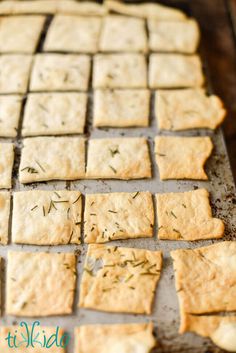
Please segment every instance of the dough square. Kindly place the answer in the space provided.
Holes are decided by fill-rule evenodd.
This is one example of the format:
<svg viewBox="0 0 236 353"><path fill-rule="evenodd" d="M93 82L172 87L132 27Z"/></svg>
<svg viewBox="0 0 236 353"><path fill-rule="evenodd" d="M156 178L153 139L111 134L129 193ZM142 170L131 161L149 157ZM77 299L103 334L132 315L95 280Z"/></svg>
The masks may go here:
<svg viewBox="0 0 236 353"><path fill-rule="evenodd" d="M49 338L56 334L58 331L58 344L63 344L68 336L61 328L57 331L57 327L47 327L35 324L35 326L28 326L29 331L29 335L33 334L33 342L32 342L34 346L30 345L27 348L28 339L24 340L21 336L25 337L27 328L24 326L16 325L12 326L0 326L0 348L1 352L8 353L44 353L46 352L51 353L64 353L66 349L60 347L55 344L50 347L41 347L46 344L44 341L44 335L46 338L46 342L51 343L52 343L52 339L48 342ZM17 348L12 348L13 339L10 339L10 344L6 339L10 333L11 337L16 337L16 342Z"/></svg>
<svg viewBox="0 0 236 353"><path fill-rule="evenodd" d="M74 180L82 178L85 176L85 139L76 137L36 137L32 138L28 138L24 139L24 143L22 153L19 170L19 179L21 183L28 183L40 181L55 180Z"/></svg>
<svg viewBox="0 0 236 353"><path fill-rule="evenodd" d="M0 17L0 53L23 53L30 54L35 52L39 39L40 35L42 31L45 20L44 16L10 16L6 17Z"/></svg>
<svg viewBox="0 0 236 353"><path fill-rule="evenodd" d="M147 127L149 124L150 96L150 91L144 89L134 90L130 90L126 89L120 90L95 90L94 97L94 118L93 122L94 126L99 127L109 126L110 127L131 127L136 126Z"/></svg>
<svg viewBox="0 0 236 353"><path fill-rule="evenodd" d="M44 47L44 51L52 51L73 52L92 53L96 53L98 49L98 42L101 24L101 19L97 17L83 17L67 15L56 15L53 20L50 26L45 40Z"/></svg>
<svg viewBox="0 0 236 353"><path fill-rule="evenodd" d="M10 208L10 193L8 192L1 191L0 194L0 244L7 245L8 241L9 226Z"/></svg>
<svg viewBox="0 0 236 353"><path fill-rule="evenodd" d="M30 91L72 91L74 90L85 91L88 89L88 85L90 72L90 59L87 55L66 54L68 55L60 54L37 54L35 57L31 78L30 85Z"/></svg>
<svg viewBox="0 0 236 353"><path fill-rule="evenodd" d="M159 136L155 138L155 150L156 162L158 166L161 180L172 179L184 179L207 180L208 177L204 170L205 161L209 158L213 149L213 145L210 137L187 137L165 136Z"/></svg>
<svg viewBox="0 0 236 353"><path fill-rule="evenodd" d="M76 259L74 255L70 253L46 253L40 252L36 253L8 251L7 281L6 311L8 315L25 316L29 317L59 315L68 314L72 313L72 308L74 296L76 277Z"/></svg>
<svg viewBox="0 0 236 353"><path fill-rule="evenodd" d="M198 87L202 86L204 82L204 78L202 70L201 61L198 55L192 55L170 54L150 54L149 75L149 84L150 88L177 88L194 87Z"/></svg>
<svg viewBox="0 0 236 353"><path fill-rule="evenodd" d="M1 55L0 58L1 75L0 78L0 94L17 93L22 93L22 94L26 93L27 89L30 72L32 60L32 55L22 55Z"/></svg>
<svg viewBox="0 0 236 353"><path fill-rule="evenodd" d="M146 60L144 55L135 53L124 53L122 54L98 54L94 56L93 77L93 88L147 88L147 65Z"/></svg>
<svg viewBox="0 0 236 353"><path fill-rule="evenodd" d="M147 237L153 237L154 214L152 196L150 192L135 192L133 193L120 193L98 194L87 194L85 199L84 226L84 239L86 243L103 243L110 240L134 238Z"/></svg>
<svg viewBox="0 0 236 353"><path fill-rule="evenodd" d="M171 251L171 256L174 262L175 280L176 290L179 298L180 312L183 313L200 314L229 311L235 311L236 309L236 243L235 241L225 241L201 248L191 249L183 249Z"/></svg>
<svg viewBox="0 0 236 353"><path fill-rule="evenodd" d="M25 136L50 135L77 134L83 133L86 119L87 99L86 93L63 93L59 92L57 93L34 93L28 95L24 113L24 117L22 129L22 135Z"/></svg>
<svg viewBox="0 0 236 353"><path fill-rule="evenodd" d="M92 179L104 178L107 179L123 179L125 180L132 179L151 178L151 164L147 140L144 138L128 138L116 138L92 139L89 141L86 177Z"/></svg>
<svg viewBox="0 0 236 353"><path fill-rule="evenodd" d="M13 196L12 236L13 243L25 244L42 245L80 244L81 228L82 197L80 192L76 191L67 191L69 190L57 191L31 190L29 191L15 192Z"/></svg>
<svg viewBox="0 0 236 353"><path fill-rule="evenodd" d="M20 118L21 111L22 105L22 97L19 95L9 95L5 96L0 96L0 136L5 137L15 137L17 136L18 126Z"/></svg>
<svg viewBox="0 0 236 353"><path fill-rule="evenodd" d="M222 238L224 233L224 223L219 219L213 218L209 199L209 193L205 188L192 191L179 193L173 193L157 194L156 199L158 226L158 239L181 240L190 241L203 239Z"/></svg>
<svg viewBox="0 0 236 353"><path fill-rule="evenodd" d="M135 18L124 16L113 15L109 15L103 19L103 25L100 38L99 47L100 51L109 52L121 51L136 52L147 52L147 37L146 33L145 22L143 19Z"/></svg>
<svg viewBox="0 0 236 353"><path fill-rule="evenodd" d="M94 2L92 1L85 1L69 0L71 1L65 0L55 0L57 13L73 15L90 16L102 16L106 15L107 11L103 5L104 4Z"/></svg>
<svg viewBox="0 0 236 353"><path fill-rule="evenodd" d="M11 143L0 143L0 188L11 188L12 184L12 174L14 159L14 145Z"/></svg>
<svg viewBox="0 0 236 353"><path fill-rule="evenodd" d="M158 90L155 94L155 113L158 123L159 130L171 130L175 131L199 128L205 128L214 129L222 123L225 117L226 113L223 103L220 98L214 95L208 96L203 89L198 88L194 89L168 90Z"/></svg>
<svg viewBox="0 0 236 353"><path fill-rule="evenodd" d="M107 246L100 244L89 245L80 288L80 294L79 307L94 309L103 311L144 314L150 314L152 309L152 304L154 297L156 287L160 277L162 262L162 253L159 251L152 251L141 249L124 248Z"/></svg>
<svg viewBox="0 0 236 353"><path fill-rule="evenodd" d="M236 316L229 316L205 315L201 316L188 314L185 314L181 319L180 333L188 331L193 332L204 337L210 337L214 344L226 351L232 352L236 351L236 341L235 337L236 333Z"/></svg>
<svg viewBox="0 0 236 353"><path fill-rule="evenodd" d="M86 325L75 328L75 353L92 353L96 352L111 353L111 346L113 352L128 352L131 348L131 352L142 352L144 348L146 352L150 352L156 345L156 340L153 335L153 323L144 323L136 324L130 323L132 324L91 325Z"/></svg>
<svg viewBox="0 0 236 353"><path fill-rule="evenodd" d="M151 51L176 52L190 54L192 54L196 52L199 42L200 36L200 32L198 24L195 19L189 19L182 21L175 20L173 21L161 21L154 19L148 19L149 39L149 47Z"/></svg>

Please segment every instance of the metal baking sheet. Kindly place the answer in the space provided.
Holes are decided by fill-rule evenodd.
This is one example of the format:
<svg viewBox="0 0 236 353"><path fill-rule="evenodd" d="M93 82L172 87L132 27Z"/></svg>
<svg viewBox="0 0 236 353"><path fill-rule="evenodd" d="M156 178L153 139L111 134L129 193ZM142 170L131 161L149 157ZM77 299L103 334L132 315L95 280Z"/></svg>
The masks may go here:
<svg viewBox="0 0 236 353"><path fill-rule="evenodd" d="M162 250L164 254L164 260L161 278L158 287L151 316L107 313L77 308L79 289L83 264L87 246L83 244L78 246L71 245L61 246L32 246L11 244L0 247L0 256L4 258L1 275L3 283L2 290L3 311L0 323L4 325L18 324L23 320L29 324L38 319L42 325L62 326L72 337L67 353L73 353L73 328L79 325L101 323L128 323L153 321L155 325L155 331L160 346L153 351L157 353L189 353L218 353L223 351L213 345L211 341L190 333L178 335L179 317L178 303L174 283L174 276L172 263L169 252L173 249L182 248L194 248L211 244L216 241L199 241L191 242L169 241L159 241L156 236L157 222L154 231L154 238L118 241L110 242L110 244L128 247L144 248L152 250ZM153 169L153 178L145 180L124 181L112 180L83 180L74 182L45 182L30 184L25 186L18 183L18 168L20 159L22 140L20 134L15 141L16 151L14 169L14 179L12 192L22 190L38 189L55 190L65 189L79 190L84 194L98 192L121 192L150 191L154 194L156 193L189 191L203 186L210 191L214 217L215 216L225 220L226 228L224 240L235 240L236 222L235 204L236 206L235 187L227 155L224 139L221 128L214 132L207 130L192 130L180 133L162 132L158 131L153 110L154 96L152 92L150 124L149 128L115 129L92 129L92 113L93 103L92 90L89 92L89 107L87 117L86 135L88 138L122 136L143 136L148 137ZM77 288L73 314L68 316L56 316L47 318L30 318L6 316L4 307L5 301L5 288L7 253L11 249L24 251L73 252L80 253L77 267L78 273ZM211 136L215 147L212 155L205 166L209 177L209 181L160 181L157 167L154 158L154 136L158 135Z"/></svg>

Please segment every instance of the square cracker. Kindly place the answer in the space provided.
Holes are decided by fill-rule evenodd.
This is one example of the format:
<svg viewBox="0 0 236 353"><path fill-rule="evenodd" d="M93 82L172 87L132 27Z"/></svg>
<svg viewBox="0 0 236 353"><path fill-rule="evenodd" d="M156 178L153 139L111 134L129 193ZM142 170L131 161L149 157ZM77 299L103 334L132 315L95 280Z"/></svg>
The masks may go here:
<svg viewBox="0 0 236 353"><path fill-rule="evenodd" d="M132 53L124 53L122 54L99 54L95 55L94 59L93 76L93 88L147 88L147 66L145 58L142 54Z"/></svg>
<svg viewBox="0 0 236 353"><path fill-rule="evenodd" d="M73 180L83 178L85 175L85 142L84 138L72 137L36 137L32 138L28 138L24 139L24 142L19 170L19 178L21 183L27 183L39 181L56 180Z"/></svg>
<svg viewBox="0 0 236 353"><path fill-rule="evenodd" d="M204 82L204 78L201 65L201 61L198 55L192 55L170 54L150 54L149 75L149 86L152 88L174 88L197 87L202 86Z"/></svg>
<svg viewBox="0 0 236 353"><path fill-rule="evenodd" d="M12 241L15 243L41 245L53 245L68 244L72 243L76 244L80 244L81 228L81 222L82 204L81 193L77 191L70 191L66 190L62 191L54 191L32 190L13 193L13 200L12 233Z"/></svg>
<svg viewBox="0 0 236 353"><path fill-rule="evenodd" d="M122 353L130 351L135 352L150 352L156 345L156 341L153 335L153 323L142 323L138 324L123 324L101 325L86 325L75 328L75 353L112 353L118 352Z"/></svg>
<svg viewBox="0 0 236 353"><path fill-rule="evenodd" d="M88 89L88 85L90 72L90 59L87 55L66 54L68 55L60 54L37 54L35 57L31 78L30 85L30 91L72 91L74 90L85 91Z"/></svg>
<svg viewBox="0 0 236 353"><path fill-rule="evenodd" d="M137 192L133 193L120 193L98 194L87 194L85 202L84 225L84 238L86 243L103 243L107 241L118 239L138 238L143 237L152 237L153 235L154 216L152 196L150 192Z"/></svg>
<svg viewBox="0 0 236 353"><path fill-rule="evenodd" d="M175 52L185 53L189 54L193 54L197 49L199 42L200 36L200 32L198 24L195 19L188 19L184 21L159 21L155 19L148 19L149 39L149 47L152 51Z"/></svg>
<svg viewBox="0 0 236 353"><path fill-rule="evenodd" d="M10 210L10 193L8 192L1 191L0 194L0 244L7 245L8 241L9 224Z"/></svg>
<svg viewBox="0 0 236 353"><path fill-rule="evenodd" d="M199 128L205 128L214 129L222 123L226 115L226 111L222 102L221 99L214 95L207 96L204 89L197 88L195 89L167 90L157 90L155 96L155 114L158 121L158 125L159 129L178 131L179 130L183 130Z"/></svg>
<svg viewBox="0 0 236 353"><path fill-rule="evenodd" d="M92 179L102 178L111 179L132 179L151 178L151 164L147 140L144 138L128 138L116 138L92 139L89 141L86 177Z"/></svg>
<svg viewBox="0 0 236 353"><path fill-rule="evenodd" d="M60 347L55 344L50 347L46 347L44 344L44 338L45 336L48 343L49 338L54 336L56 332L58 332L58 344L62 339L62 345L67 336L61 328L57 331L57 328L58 327L49 327L41 326L36 324L35 326L20 326L15 325L13 326L0 326L0 351L6 353L46 353L44 352L53 353L64 353L66 349ZM28 347L28 339L24 340L23 337L25 337L28 328L30 336L32 333L32 346L30 343ZM17 348L12 348L13 340L14 335L16 338L16 342ZM10 333L10 341L6 340ZM52 343L52 338L49 343Z"/></svg>
<svg viewBox="0 0 236 353"><path fill-rule="evenodd" d="M214 218L212 216L211 208L209 200L209 192L205 189L200 189L181 193L173 193L157 194L156 197L157 208L158 228L158 239L182 240L186 240L190 241L204 239L220 238L223 237L224 231L224 224L220 219Z"/></svg>
<svg viewBox="0 0 236 353"><path fill-rule="evenodd" d="M45 16L14 16L10 17L0 17L0 53L25 53L30 54L35 52L39 39L40 35L42 31L45 20Z"/></svg>
<svg viewBox="0 0 236 353"><path fill-rule="evenodd" d="M162 263L162 253L159 251L151 251L142 249L122 248L101 245L89 245L84 268L80 290L80 294L79 307L94 309L103 311L132 313L143 314L141 313L150 314L151 312L156 286L159 280Z"/></svg>
<svg viewBox="0 0 236 353"><path fill-rule="evenodd" d="M208 337L218 346L226 351L232 352L236 352L236 316L229 316L205 315L202 316L186 314L181 318L180 334L187 331L193 332L200 335L204 337Z"/></svg>
<svg viewBox="0 0 236 353"><path fill-rule="evenodd" d="M235 241L225 241L201 248L193 249L183 249L171 251L171 256L173 259L174 263L176 290L178 294L181 313L186 313L199 314L228 311L235 311L236 309L236 243Z"/></svg>
<svg viewBox="0 0 236 353"><path fill-rule="evenodd" d="M0 188L11 188L12 184L12 172L14 160L14 145L11 143L0 143Z"/></svg>
<svg viewBox="0 0 236 353"><path fill-rule="evenodd" d="M93 53L97 52L98 48L98 39L100 31L101 23L101 19L97 17L83 17L63 15L58 15L54 17L54 18L50 26L45 40L44 47L44 51L55 51L72 52Z"/></svg>
<svg viewBox="0 0 236 353"><path fill-rule="evenodd" d="M122 90L95 90L94 97L94 118L93 122L94 126L99 127L107 126L114 127L125 127L140 126L144 127L148 126L149 122L150 91L142 89L136 90L131 90L126 89Z"/></svg>
<svg viewBox="0 0 236 353"><path fill-rule="evenodd" d="M111 0L105 0L104 4L108 11L130 16L145 18L155 18L161 20L185 20L186 16L184 12L178 9L160 4L156 3L148 3L132 4L122 3L121 1Z"/></svg>
<svg viewBox="0 0 236 353"><path fill-rule="evenodd" d="M124 16L110 15L105 17L103 21L103 25L100 38L99 47L99 51L112 52L117 51L140 52L147 52L147 38L146 34L145 21L142 19L135 18Z"/></svg>
<svg viewBox="0 0 236 353"><path fill-rule="evenodd" d="M30 72L32 60L32 55L23 55L17 54L19 55L1 55L0 58L1 75L0 78L0 94L16 93L20 93L24 94L27 90L28 83Z"/></svg>
<svg viewBox="0 0 236 353"><path fill-rule="evenodd" d="M0 99L0 136L7 137L15 137L17 136L18 126L20 118L21 111L22 105L22 97L19 95L8 95L6 96L1 96Z"/></svg>
<svg viewBox="0 0 236 353"><path fill-rule="evenodd" d="M52 135L72 134L83 133L86 119L87 97L86 93L59 93L34 93L28 95L24 113L24 117L22 131L22 136Z"/></svg>
<svg viewBox="0 0 236 353"><path fill-rule="evenodd" d="M8 315L25 316L43 316L71 314L74 297L76 275L76 259L74 255L70 253L40 253L20 252L8 251L7 282L6 311Z"/></svg>
<svg viewBox="0 0 236 353"><path fill-rule="evenodd" d="M208 137L187 137L165 136L159 136L155 138L155 151L156 161L158 165L161 180L170 179L192 179L207 180L208 177L204 170L204 165L206 161L211 154L213 147L212 140Z"/></svg>

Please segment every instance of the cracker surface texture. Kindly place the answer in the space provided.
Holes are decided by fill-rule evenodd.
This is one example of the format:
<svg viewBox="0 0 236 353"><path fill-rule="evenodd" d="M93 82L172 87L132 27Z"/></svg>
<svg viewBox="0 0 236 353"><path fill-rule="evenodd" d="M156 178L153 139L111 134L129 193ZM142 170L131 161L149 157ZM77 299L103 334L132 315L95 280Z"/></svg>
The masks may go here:
<svg viewBox="0 0 236 353"><path fill-rule="evenodd" d="M14 145L11 143L0 143L0 188L11 188L12 184L12 172L14 160Z"/></svg>
<svg viewBox="0 0 236 353"><path fill-rule="evenodd" d="M139 324L123 324L101 325L86 325L75 328L75 353L92 353L96 352L103 353L127 353L131 351L133 352L148 353L156 346L156 341L153 335L153 324L151 323L146 324L143 323Z"/></svg>
<svg viewBox="0 0 236 353"><path fill-rule="evenodd" d="M41 92L48 91L71 91L76 90L81 91L85 91L88 89L88 85L90 72L90 59L87 55L67 54L68 55L60 54L36 54L34 61L31 78L30 85L30 91L37 91Z"/></svg>
<svg viewBox="0 0 236 353"><path fill-rule="evenodd" d="M110 240L134 238L147 237L153 237L154 216L152 196L150 192L135 192L133 193L120 193L98 194L87 194L85 199L84 228L84 239L86 243L103 243Z"/></svg>
<svg viewBox="0 0 236 353"><path fill-rule="evenodd" d="M44 51L51 51L91 53L96 53L98 49L98 43L101 25L101 19L97 17L83 17L67 15L58 15L54 17L54 18L48 31L45 41L44 47Z"/></svg>
<svg viewBox="0 0 236 353"><path fill-rule="evenodd" d="M21 183L27 183L39 181L56 180L73 180L83 178L85 175L85 142L84 138L72 137L35 137L24 139L21 160L19 170L19 179Z"/></svg>
<svg viewBox="0 0 236 353"><path fill-rule="evenodd" d="M82 200L81 192L75 191L70 191L66 190L62 191L53 191L31 190L27 191L15 192L13 196L13 209L12 232L12 241L15 243L41 245L56 245L73 243L80 244L81 226Z"/></svg>
<svg viewBox="0 0 236 353"><path fill-rule="evenodd" d="M175 280L176 290L178 295L181 313L201 314L219 312L236 311L236 305L235 299L236 293L236 242L232 241L227 241L200 248L184 250L184 249L171 251L171 256L174 262Z"/></svg>
<svg viewBox="0 0 236 353"><path fill-rule="evenodd" d="M212 217L212 213L209 201L209 192L205 189L200 189L181 193L173 193L157 194L156 197L157 210L158 228L158 239L183 240L192 241L194 240L219 238L223 237L224 231L224 223L219 219Z"/></svg>
<svg viewBox="0 0 236 353"><path fill-rule="evenodd" d="M159 90L155 92L155 113L158 123L159 130L171 130L175 131L199 128L208 128L213 130L221 124L225 118L226 112L223 103L220 98L214 95L207 96L204 90L204 89L198 88L194 89L172 90Z"/></svg>
<svg viewBox="0 0 236 353"><path fill-rule="evenodd" d="M183 137L161 136L155 137L155 154L161 180L170 179L192 179L207 180L208 177L204 170L204 164L211 154L213 149L213 145L211 139L208 137Z"/></svg>
<svg viewBox="0 0 236 353"><path fill-rule="evenodd" d="M149 121L150 91L142 89L136 90L125 89L121 90L95 90L94 97L94 118L93 122L94 126L99 127L109 126L110 127L134 127L138 126L143 127L148 127Z"/></svg>
<svg viewBox="0 0 236 353"><path fill-rule="evenodd" d="M17 136L18 126L20 118L21 109L22 103L22 97L19 95L8 95L6 96L1 96L0 99L0 136L5 137L15 137Z"/></svg>
<svg viewBox="0 0 236 353"><path fill-rule="evenodd" d="M22 130L22 136L52 135L75 134L83 133L85 124L86 116L87 95L84 93L64 93L35 93L29 94L27 100L25 108Z"/></svg>
<svg viewBox="0 0 236 353"><path fill-rule="evenodd" d="M41 253L19 252L9 251L8 253L6 309L7 315L28 316L44 316L70 314L72 310L74 295L76 274L75 276L75 255L68 253Z"/></svg>
<svg viewBox="0 0 236 353"><path fill-rule="evenodd" d="M93 88L147 88L147 66L145 58L142 54L132 53L123 53L121 54L99 54L95 55L94 59L93 76Z"/></svg>
<svg viewBox="0 0 236 353"><path fill-rule="evenodd" d="M201 61L198 55L167 54L158 53L160 54L150 54L149 75L149 88L177 88L198 87L202 86L204 82L204 78L202 70Z"/></svg>
<svg viewBox="0 0 236 353"><path fill-rule="evenodd" d="M152 304L156 287L159 280L162 263L162 253L159 251L151 251L142 249L122 248L100 245L89 245L80 289L80 294L79 307L94 309L103 311L114 312L139 313L150 314L152 309Z"/></svg>
<svg viewBox="0 0 236 353"><path fill-rule="evenodd" d="M151 178L151 165L147 141L145 138L107 138L105 139L92 139L89 141L88 152L88 157L86 177L92 179L102 178L109 179L122 179L126 180L130 179Z"/></svg>
<svg viewBox="0 0 236 353"><path fill-rule="evenodd" d="M10 193L8 192L1 191L0 194L0 244L5 245L7 245L8 241L9 224L10 210Z"/></svg>

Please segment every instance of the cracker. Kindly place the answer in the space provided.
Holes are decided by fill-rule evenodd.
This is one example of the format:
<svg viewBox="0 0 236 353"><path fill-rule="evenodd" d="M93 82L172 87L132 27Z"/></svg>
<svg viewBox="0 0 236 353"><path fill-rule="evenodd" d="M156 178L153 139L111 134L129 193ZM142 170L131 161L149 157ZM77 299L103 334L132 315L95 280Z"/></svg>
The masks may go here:
<svg viewBox="0 0 236 353"><path fill-rule="evenodd" d="M10 212L10 193L1 191L0 194L0 244L7 245L8 241L9 222Z"/></svg>
<svg viewBox="0 0 236 353"><path fill-rule="evenodd" d="M201 61L198 55L192 55L170 54L150 54L149 75L149 86L152 88L177 88L194 87L198 87L202 86L204 82L204 78L201 65Z"/></svg>
<svg viewBox="0 0 236 353"><path fill-rule="evenodd" d="M99 54L95 55L94 59L93 78L93 88L147 88L147 66L145 58L142 54L132 53L125 53L123 54Z"/></svg>
<svg viewBox="0 0 236 353"><path fill-rule="evenodd" d="M74 90L85 91L88 89L88 85L90 70L90 58L85 55L66 54L68 55L60 54L36 54L31 77L30 86L30 91L69 91Z"/></svg>
<svg viewBox="0 0 236 353"><path fill-rule="evenodd" d="M205 189L200 189L181 193L174 193L156 194L158 226L158 239L182 240L186 240L190 241L204 239L220 238L223 237L224 231L224 223L219 219L213 218L209 199L209 192Z"/></svg>
<svg viewBox="0 0 236 353"><path fill-rule="evenodd" d="M82 202L81 193L77 191L70 191L66 190L62 191L54 191L32 190L30 191L14 192L13 201L12 239L13 243L41 245L53 245L68 244L72 243L76 244L80 244L81 228L81 224Z"/></svg>
<svg viewBox="0 0 236 353"><path fill-rule="evenodd" d="M207 180L208 177L204 170L204 164L211 154L213 147L212 140L208 137L187 137L165 136L159 136L155 138L155 149L156 161L158 165L161 180L170 179L192 179Z"/></svg>
<svg viewBox="0 0 236 353"><path fill-rule="evenodd" d="M73 15L92 16L104 16L107 12L106 8L102 5L102 4L91 1L85 1L79 2L76 0L59 0L61 1L56 0L56 9L57 13L60 13Z"/></svg>
<svg viewBox="0 0 236 353"><path fill-rule="evenodd" d="M151 178L151 164L147 141L145 138L129 138L116 138L92 139L89 141L87 166L86 177L92 179L104 178L109 179L123 179L127 180L130 179Z"/></svg>
<svg viewBox="0 0 236 353"><path fill-rule="evenodd" d="M171 256L174 262L176 290L178 295L181 313L201 314L236 310L236 303L235 299L236 291L236 242L232 241L225 241L201 248L193 249L184 249L171 251Z"/></svg>
<svg viewBox="0 0 236 353"><path fill-rule="evenodd" d="M0 94L16 93L20 93L24 94L27 90L28 83L30 72L32 60L32 56L28 55L22 55L1 55L0 58L1 75L0 80Z"/></svg>
<svg viewBox="0 0 236 353"><path fill-rule="evenodd" d="M150 90L129 90L95 90L94 97L94 120L93 122L94 126L99 127L109 126L110 127L131 127L136 126L147 127L149 123Z"/></svg>
<svg viewBox="0 0 236 353"><path fill-rule="evenodd" d="M202 336L211 338L214 343L221 348L227 351L232 352L236 352L236 316L221 316L211 315L205 316L185 315L183 320L182 318L182 323L181 332L190 331L198 334Z"/></svg>
<svg viewBox="0 0 236 353"><path fill-rule="evenodd" d="M15 137L17 136L18 126L19 123L22 104L22 97L18 95L10 95L6 96L1 96L0 99L0 136L5 137Z"/></svg>
<svg viewBox="0 0 236 353"><path fill-rule="evenodd" d="M76 275L76 260L74 255L69 253L40 253L20 252L8 251L7 282L6 311L8 315L25 316L43 316L69 314L72 313L72 308L74 296Z"/></svg>
<svg viewBox="0 0 236 353"><path fill-rule="evenodd" d="M87 194L86 197L84 219L85 220L84 227L84 237L86 243L103 243L107 241L118 239L138 238L143 237L152 237L153 235L154 216L152 196L150 192L137 192L133 193L120 193L98 194Z"/></svg>
<svg viewBox="0 0 236 353"><path fill-rule="evenodd" d="M53 353L64 353L65 349L55 344L50 346L56 333L58 338L58 344L62 344L65 342L65 338L69 336L65 334L63 329L59 328L57 332L57 327L48 327L36 325L26 327L23 323L23 326L18 325L10 326L0 326L0 348L1 352L8 353L46 353L44 352ZM13 348L13 337L17 337L15 343L18 348ZM29 342L31 338L32 333L32 342ZM11 337L8 341L5 339ZM50 341L49 340L50 337L52 337ZM44 337L46 338L44 342ZM48 343L48 346L45 345Z"/></svg>
<svg viewBox="0 0 236 353"><path fill-rule="evenodd" d="M0 17L0 53L26 53L30 54L35 52L43 26L45 21L45 17L41 16L15 16L11 17Z"/></svg>
<svg viewBox="0 0 236 353"><path fill-rule="evenodd" d="M122 248L100 245L89 245L80 289L80 294L79 307L87 308L112 312L141 313L150 314L154 297L156 287L159 280L162 263L162 253L159 251L151 251L142 249Z"/></svg>
<svg viewBox="0 0 236 353"><path fill-rule="evenodd" d="M58 15L54 17L54 18L50 26L45 40L44 47L44 51L53 51L72 52L93 53L97 52L98 48L98 39L100 31L101 23L101 19L97 17L82 17L67 15Z"/></svg>
<svg viewBox="0 0 236 353"><path fill-rule="evenodd" d="M11 143L0 143L0 188L11 188L12 184L12 172L14 160L14 145Z"/></svg>
<svg viewBox="0 0 236 353"><path fill-rule="evenodd" d="M149 39L149 48L153 51L173 52L177 52L191 54L195 53L197 49L199 42L200 36L200 32L198 24L195 19L187 19L184 21L180 21L176 20L172 21L161 21L154 19L148 19Z"/></svg>
<svg viewBox="0 0 236 353"><path fill-rule="evenodd" d="M24 117L22 131L22 136L52 135L56 135L83 133L86 119L87 95L84 93L59 93L46 93L30 94L28 95L24 113Z"/></svg>
<svg viewBox="0 0 236 353"><path fill-rule="evenodd" d="M111 52L121 51L136 52L147 52L147 38L146 34L145 21L142 19L135 18L124 16L110 15L105 17L103 21L103 25L100 38L99 47L100 51Z"/></svg>
<svg viewBox="0 0 236 353"><path fill-rule="evenodd" d="M117 13L136 17L147 18L155 18L161 20L186 20L186 15L180 10L170 7L155 3L130 4L126 4L119 1L113 0L106 0L105 5L109 12L113 12Z"/></svg>
<svg viewBox="0 0 236 353"><path fill-rule="evenodd" d="M155 112L158 122L159 129L178 131L179 130L183 130L199 128L208 128L213 130L222 123L226 115L226 111L220 98L214 95L208 96L203 89L199 88L194 89L170 90L167 91L163 90L159 90L156 92L155 107Z"/></svg>
<svg viewBox="0 0 236 353"><path fill-rule="evenodd" d="M129 352L142 352L149 353L156 345L156 341L153 335L153 323L142 323L138 324L123 324L101 325L86 325L75 328L75 353L92 353L96 352L101 353Z"/></svg>
<svg viewBox="0 0 236 353"><path fill-rule="evenodd" d="M28 138L24 139L24 142L19 170L19 178L21 183L27 183L39 181L56 180L73 180L83 178L85 175L85 142L84 138L64 137L36 137L32 138Z"/></svg>

